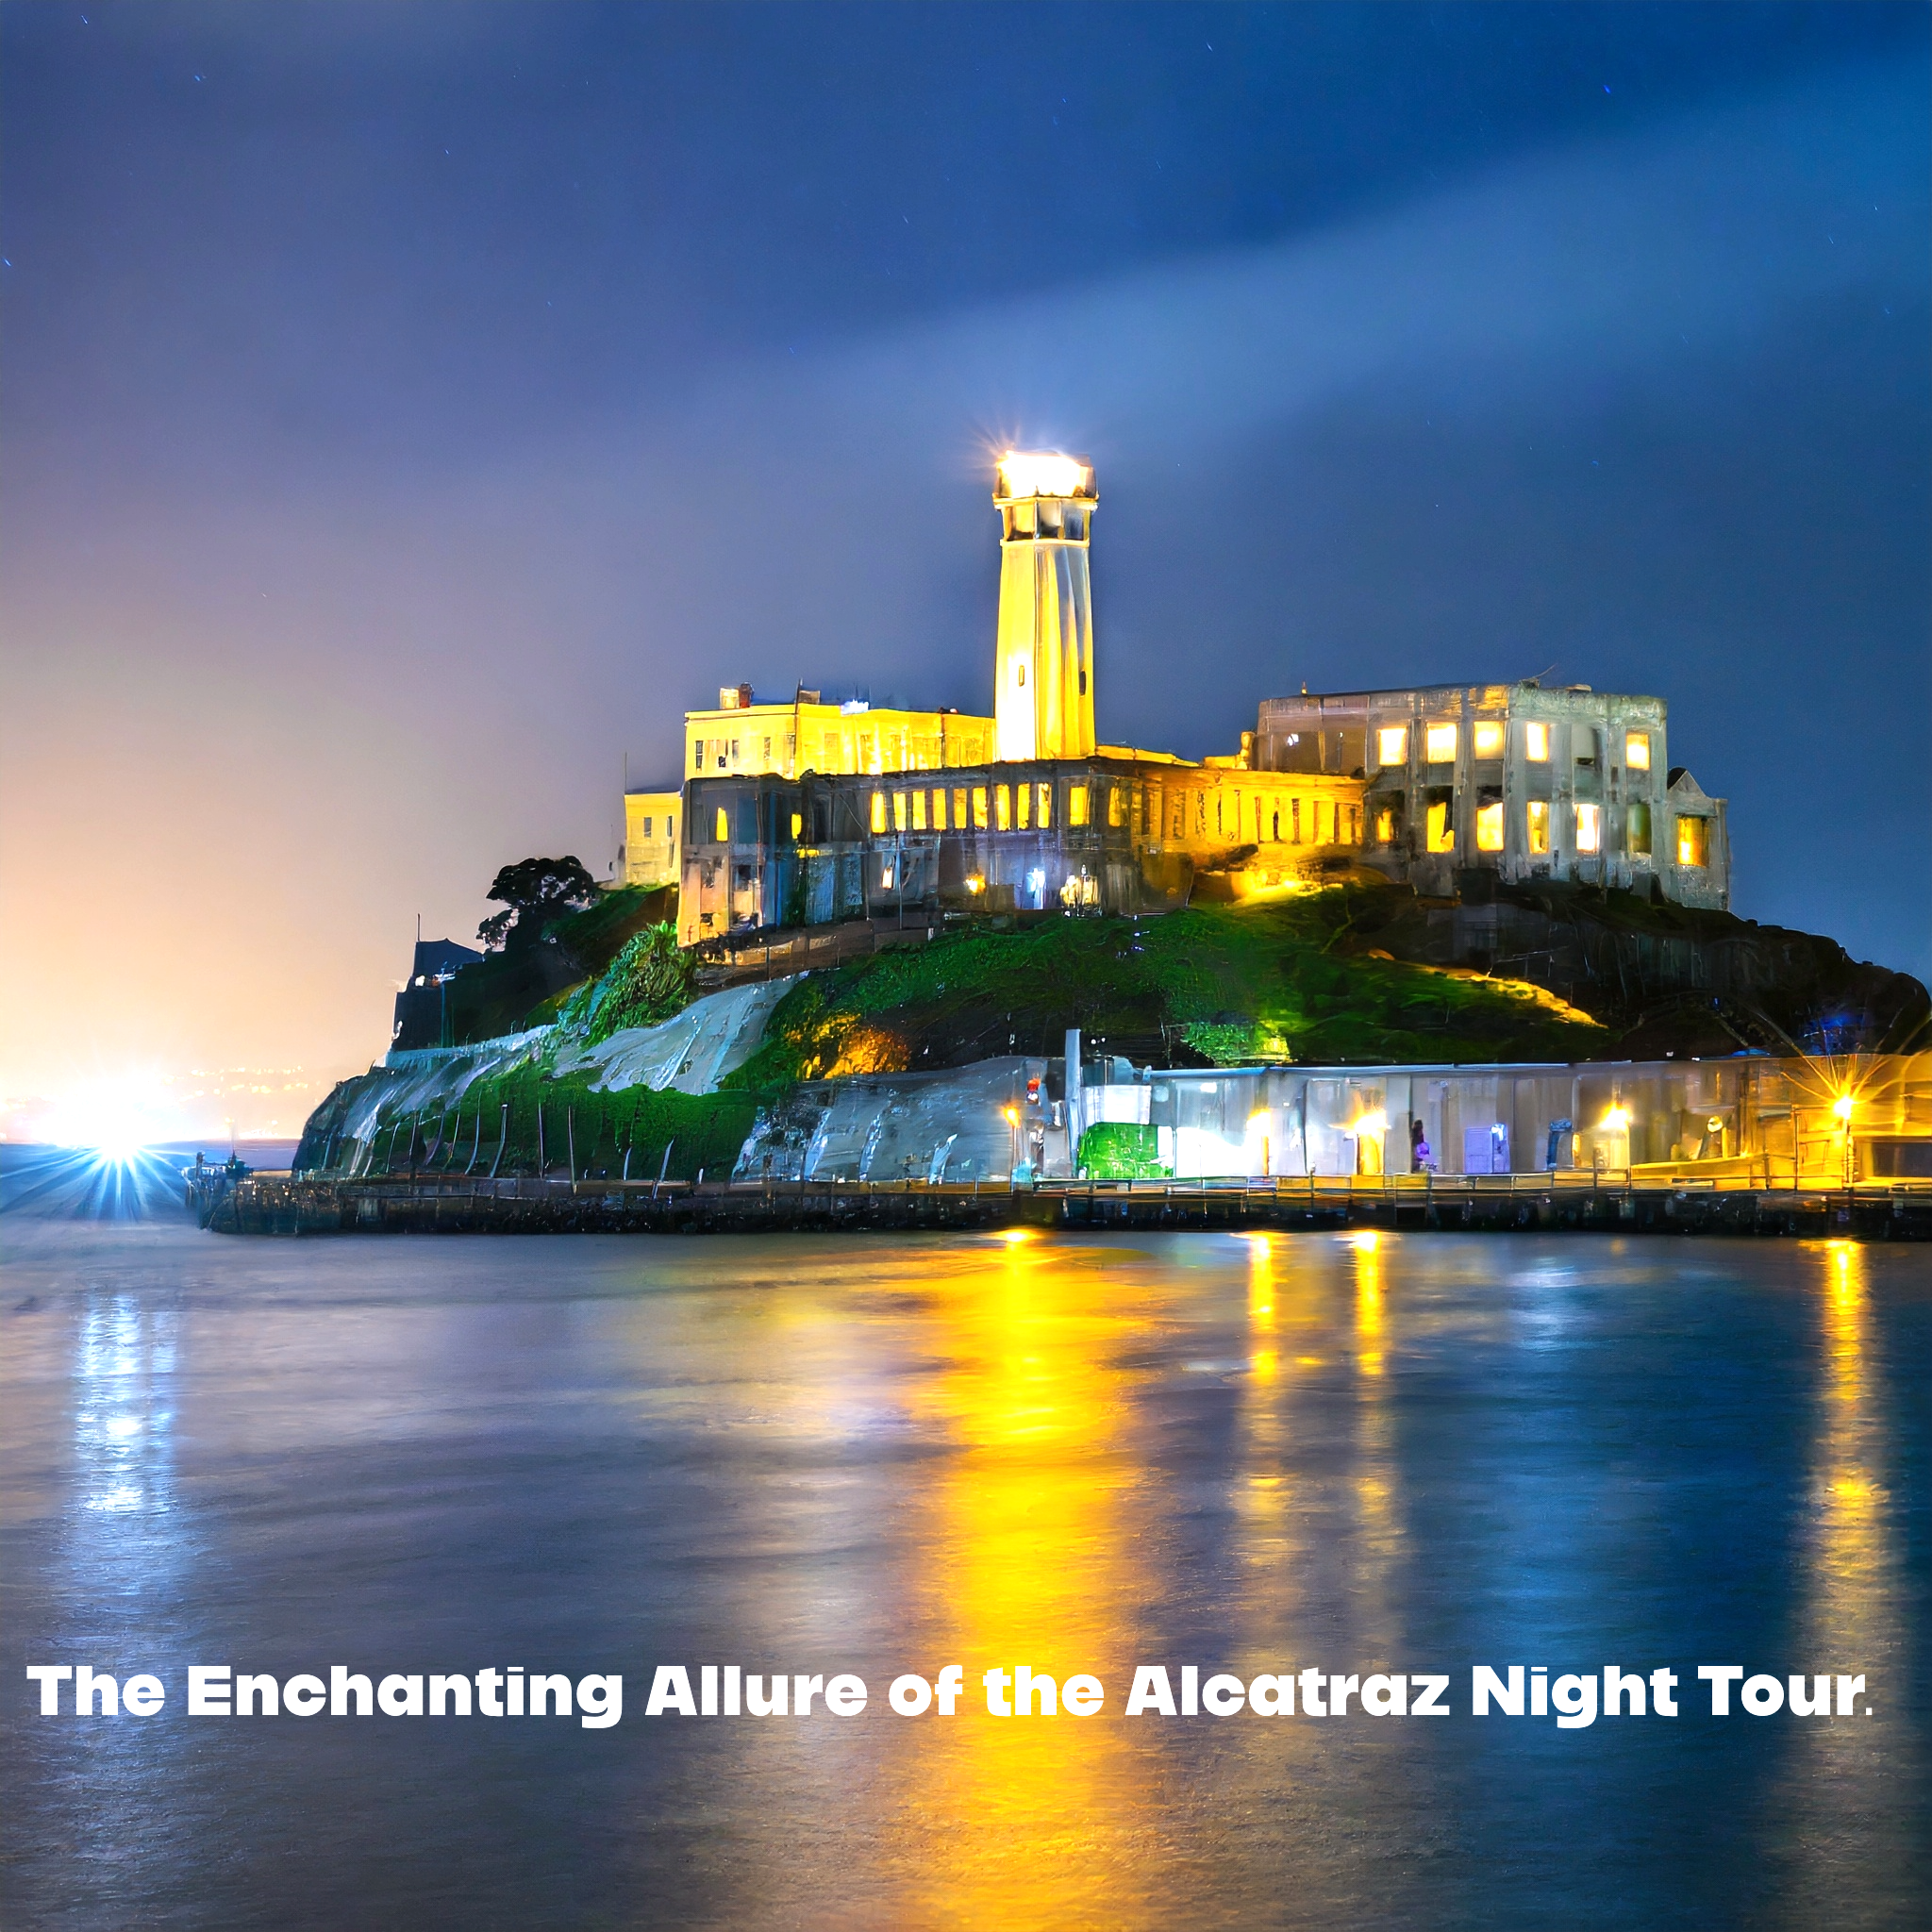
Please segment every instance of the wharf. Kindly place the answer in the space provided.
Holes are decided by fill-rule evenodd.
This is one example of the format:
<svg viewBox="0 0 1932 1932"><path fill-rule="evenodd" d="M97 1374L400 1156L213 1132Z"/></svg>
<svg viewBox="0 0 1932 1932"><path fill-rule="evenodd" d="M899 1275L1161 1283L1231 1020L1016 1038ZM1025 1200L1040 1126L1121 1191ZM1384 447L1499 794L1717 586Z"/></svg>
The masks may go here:
<svg viewBox="0 0 1932 1932"><path fill-rule="evenodd" d="M1015 1227L1115 1230L1375 1229L1739 1235L1932 1241L1932 1183L1866 1182L1850 1187L1778 1189L1698 1183L1665 1185L1603 1173L1484 1176L1406 1175L1197 1181L959 1183L758 1180L703 1183L523 1177L408 1176L358 1179L258 1174L241 1180L212 1203L201 1224L223 1234L639 1232L689 1234L824 1231L993 1230Z"/></svg>

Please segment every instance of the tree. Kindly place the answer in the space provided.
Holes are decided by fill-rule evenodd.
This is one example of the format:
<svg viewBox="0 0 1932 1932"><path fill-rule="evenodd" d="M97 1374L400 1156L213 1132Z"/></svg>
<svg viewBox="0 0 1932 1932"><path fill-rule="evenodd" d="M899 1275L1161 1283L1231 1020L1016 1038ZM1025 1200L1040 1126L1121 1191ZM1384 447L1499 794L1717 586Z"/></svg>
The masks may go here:
<svg viewBox="0 0 1932 1932"><path fill-rule="evenodd" d="M569 855L559 858L532 858L499 870L486 897L505 905L506 909L486 919L478 927L478 936L489 949L520 950L540 941L547 921L568 910L592 903L598 891L594 880L576 857Z"/></svg>

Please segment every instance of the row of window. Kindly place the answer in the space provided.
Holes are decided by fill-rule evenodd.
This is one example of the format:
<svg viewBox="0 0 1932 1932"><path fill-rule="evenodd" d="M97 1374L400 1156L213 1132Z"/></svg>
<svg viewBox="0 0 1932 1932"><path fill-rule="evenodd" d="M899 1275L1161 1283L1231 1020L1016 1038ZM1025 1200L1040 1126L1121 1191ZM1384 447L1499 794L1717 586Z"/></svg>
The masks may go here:
<svg viewBox="0 0 1932 1932"><path fill-rule="evenodd" d="M1454 763L1457 754L1459 725L1453 722L1426 724L1424 727L1424 760L1430 765ZM1407 766L1409 726L1400 724L1379 727L1376 732L1377 760L1383 768ZM1501 758L1505 751L1507 724L1499 720L1479 720L1472 727L1472 751L1476 758ZM1551 725L1540 721L1524 722L1524 754L1528 762L1549 762ZM1646 731L1627 731L1624 740L1624 763L1633 771L1648 771L1651 766L1651 735ZM1594 727L1579 727L1577 762L1591 763L1596 756L1597 734Z"/></svg>
<svg viewBox="0 0 1932 1932"><path fill-rule="evenodd" d="M1582 857L1602 853L1606 829L1605 808L1594 802L1578 802L1572 809L1572 848ZM1683 813L1676 820L1676 862L1682 866L1705 867L1708 862L1710 819ZM1446 798L1426 804L1424 844L1429 854L1453 854L1457 847L1451 803ZM1475 845L1478 852L1500 853L1506 849L1505 807L1501 800L1479 804L1474 816ZM1548 802L1528 801L1524 808L1524 846L1531 856L1548 855L1552 849L1553 808ZM1636 802L1625 808L1624 850L1632 857L1649 858L1653 851L1651 810L1647 803ZM1402 835L1401 814L1392 807L1379 809L1374 820L1374 841L1385 845L1396 843Z"/></svg>

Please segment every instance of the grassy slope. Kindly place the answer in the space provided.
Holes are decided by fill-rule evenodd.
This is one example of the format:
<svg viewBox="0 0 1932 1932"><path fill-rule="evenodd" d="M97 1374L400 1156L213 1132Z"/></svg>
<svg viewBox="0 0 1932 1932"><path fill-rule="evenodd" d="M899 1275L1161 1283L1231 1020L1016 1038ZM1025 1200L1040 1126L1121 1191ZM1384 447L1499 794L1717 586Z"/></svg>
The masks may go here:
<svg viewBox="0 0 1932 1932"><path fill-rule="evenodd" d="M1333 949L1350 924L1350 893L1340 891L1272 904L1191 908L1149 921L1058 921L1007 933L980 929L852 963L806 981L776 1010L763 1047L732 1082L753 1090L841 1074L945 1067L1005 1052L1059 1053L1065 1027L1081 1026L1089 1048L1164 1064L1235 1064L1263 1058L1327 1062L1558 1060L1602 1054L1609 1040L1602 1027L1530 989Z"/></svg>

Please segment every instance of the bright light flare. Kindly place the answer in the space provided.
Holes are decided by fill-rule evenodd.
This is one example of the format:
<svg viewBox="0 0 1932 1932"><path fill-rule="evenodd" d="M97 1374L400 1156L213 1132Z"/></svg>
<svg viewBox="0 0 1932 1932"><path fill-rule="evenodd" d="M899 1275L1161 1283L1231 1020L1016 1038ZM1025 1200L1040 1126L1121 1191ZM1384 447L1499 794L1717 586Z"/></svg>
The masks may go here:
<svg viewBox="0 0 1932 1932"><path fill-rule="evenodd" d="M1849 1123L1853 1115L1857 1104L1855 1096L1849 1092L1843 1092L1834 1101L1831 1109L1832 1114L1841 1123Z"/></svg>
<svg viewBox="0 0 1932 1932"><path fill-rule="evenodd" d="M1000 499L1037 497L1062 498L1088 497L1094 495L1092 466L1057 452L1024 452L1008 450L998 459L996 495Z"/></svg>
<svg viewBox="0 0 1932 1932"><path fill-rule="evenodd" d="M102 1159L125 1164L166 1136L164 1116L171 1097L164 1091L166 1083L157 1075L133 1074L82 1081L58 1101L47 1122L47 1138L57 1145L91 1150Z"/></svg>
<svg viewBox="0 0 1932 1932"><path fill-rule="evenodd" d="M1377 1110L1363 1114L1351 1124L1348 1132L1359 1138L1372 1138L1386 1135L1390 1122L1385 1111Z"/></svg>
<svg viewBox="0 0 1932 1932"><path fill-rule="evenodd" d="M1612 1106L1605 1113L1600 1124L1601 1129L1615 1133L1626 1131L1631 1122L1631 1109L1622 1106Z"/></svg>

